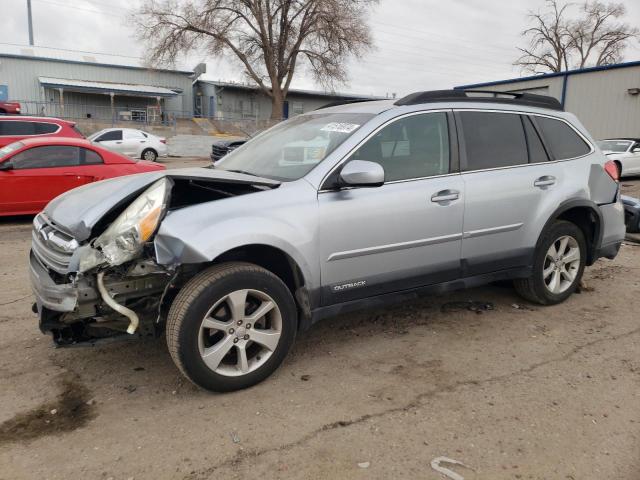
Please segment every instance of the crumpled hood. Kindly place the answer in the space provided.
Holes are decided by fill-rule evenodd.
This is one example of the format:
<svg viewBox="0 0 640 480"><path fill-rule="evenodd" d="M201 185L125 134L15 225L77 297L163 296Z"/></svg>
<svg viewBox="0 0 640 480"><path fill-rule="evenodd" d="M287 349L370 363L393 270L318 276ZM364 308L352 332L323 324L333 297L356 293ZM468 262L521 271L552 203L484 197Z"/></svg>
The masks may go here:
<svg viewBox="0 0 640 480"><path fill-rule="evenodd" d="M270 179L220 170L204 168L186 168L145 173L114 178L86 185L69 191L55 198L44 208L44 214L61 229L74 237L77 241L82 242L90 237L92 228L99 222L102 217L116 207L130 203L142 191L155 181L163 177L191 179L221 183L247 184L272 187L278 186L280 182Z"/></svg>

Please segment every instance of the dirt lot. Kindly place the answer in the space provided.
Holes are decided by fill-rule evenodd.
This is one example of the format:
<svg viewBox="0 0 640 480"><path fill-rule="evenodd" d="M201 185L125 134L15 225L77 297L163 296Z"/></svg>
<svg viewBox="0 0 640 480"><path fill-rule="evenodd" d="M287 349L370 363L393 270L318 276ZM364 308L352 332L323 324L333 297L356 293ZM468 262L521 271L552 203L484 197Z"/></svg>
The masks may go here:
<svg viewBox="0 0 640 480"><path fill-rule="evenodd" d="M521 301L508 286L490 286L385 309L354 314L326 321L298 339L295 349L277 373L260 386L224 396L202 392L183 380L173 365L163 339L114 344L97 348L53 349L49 339L38 332L27 276L30 218L0 221L0 407L0 479L155 479L272 478L339 479L445 479L430 467L431 460L442 455L463 462L470 468L452 467L466 479L640 479L640 294L640 247L626 244L615 261L600 261L586 272L587 290L556 307L540 308ZM495 309L478 313L450 304L470 300L494 303ZM640 194L640 180L624 182L627 190Z"/></svg>

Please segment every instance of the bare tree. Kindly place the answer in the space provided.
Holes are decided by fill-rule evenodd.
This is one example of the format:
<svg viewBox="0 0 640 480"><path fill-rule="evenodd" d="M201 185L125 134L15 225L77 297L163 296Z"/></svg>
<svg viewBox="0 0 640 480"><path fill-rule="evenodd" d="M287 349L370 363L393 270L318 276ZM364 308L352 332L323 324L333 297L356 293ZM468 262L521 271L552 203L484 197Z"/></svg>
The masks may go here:
<svg viewBox="0 0 640 480"><path fill-rule="evenodd" d="M136 19L141 28L141 37L150 46L152 62L173 63L179 54L203 48L212 55L233 57L240 62L246 75L272 100L272 119L280 119L283 113L283 104L299 64L304 63L319 83L327 87L346 81L345 61L349 55L361 55L372 47L372 39L366 20L367 8L378 0L145 0Z"/></svg>
<svg viewBox="0 0 640 480"><path fill-rule="evenodd" d="M568 69L568 59L573 41L569 33L569 22L565 16L570 4L559 6L557 0L546 0L549 11L543 13L539 12L530 12L528 17L533 25L525 30L523 34L529 41L528 47L518 49L523 55L514 63L526 70L536 71L540 68L553 72L558 72Z"/></svg>
<svg viewBox="0 0 640 480"><path fill-rule="evenodd" d="M622 60L624 50L631 39L638 36L640 30L617 20L625 17L626 9L624 5L614 3L606 4L595 1L585 3L582 7L584 17L572 23L569 32L572 39L572 46L578 60L576 66L583 68L589 65L603 65L617 63Z"/></svg>
<svg viewBox="0 0 640 480"><path fill-rule="evenodd" d="M573 3L562 3L557 0L546 0L547 12L530 12L528 17L533 25L523 32L523 36L528 40L528 47L519 48L522 55L513 63L529 71L544 71L559 72L576 67L599 66L619 62L622 58L623 52L630 41L638 36L640 30L618 20L626 15L625 5L614 3L606 4L596 1L588 1L581 4L577 19L572 16Z"/></svg>

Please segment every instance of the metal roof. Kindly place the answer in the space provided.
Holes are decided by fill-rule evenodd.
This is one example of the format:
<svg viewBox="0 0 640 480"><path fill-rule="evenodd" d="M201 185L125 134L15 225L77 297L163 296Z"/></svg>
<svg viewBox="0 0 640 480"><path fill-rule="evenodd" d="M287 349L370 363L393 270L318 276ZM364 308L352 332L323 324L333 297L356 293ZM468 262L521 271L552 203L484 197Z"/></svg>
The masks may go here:
<svg viewBox="0 0 640 480"><path fill-rule="evenodd" d="M122 95L160 97L173 97L179 93L168 88L146 85L103 82L45 77L38 77L40 84L44 86L56 88L63 88L70 91L94 93L116 93Z"/></svg>
<svg viewBox="0 0 640 480"><path fill-rule="evenodd" d="M560 77L564 77L581 74L625 68L636 67L640 67L640 61L632 61L630 62L626 62L603 66L593 67L543 74L503 80L465 85L454 87L455 90L467 89L471 89L517 83L534 80L539 80Z"/></svg>
<svg viewBox="0 0 640 480"><path fill-rule="evenodd" d="M289 89L288 93L293 94L316 96L331 98L358 99L385 99L382 97L377 97L369 95L362 95L350 93L319 91L299 89ZM224 88L233 88L247 90L259 90L259 86L254 85L210 80L200 79L197 81L200 82Z"/></svg>
<svg viewBox="0 0 640 480"><path fill-rule="evenodd" d="M39 54L33 49L39 47L24 47L21 51L33 51L33 54L16 53L6 52L0 52L0 58L13 58L25 60L32 60L71 64L90 65L104 67L162 72L169 73L181 74L189 76L193 75L194 71L184 70L174 70L170 69L146 67L138 64L114 63L105 59L104 61L97 61L97 57L103 58L99 54L81 55L82 59L72 58L77 56L62 52L66 55L51 56L46 54Z"/></svg>

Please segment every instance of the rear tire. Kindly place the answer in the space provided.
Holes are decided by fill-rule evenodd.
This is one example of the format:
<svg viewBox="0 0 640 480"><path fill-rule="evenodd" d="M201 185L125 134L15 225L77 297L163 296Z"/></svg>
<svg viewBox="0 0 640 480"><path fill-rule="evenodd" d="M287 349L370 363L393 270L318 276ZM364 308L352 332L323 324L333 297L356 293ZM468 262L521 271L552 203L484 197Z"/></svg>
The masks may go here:
<svg viewBox="0 0 640 480"><path fill-rule="evenodd" d="M141 155L141 159L149 161L154 162L156 161L158 156L156 151L152 149L147 149L143 151Z"/></svg>
<svg viewBox="0 0 640 480"><path fill-rule="evenodd" d="M184 375L195 384L210 391L225 392L246 388L261 382L274 372L283 361L294 342L297 329L297 311L295 302L287 286L274 274L263 268L249 263L233 262L214 266L195 276L179 292L170 309L167 320L166 333L168 348L175 363Z"/></svg>
<svg viewBox="0 0 640 480"><path fill-rule="evenodd" d="M551 305L560 303L567 299L577 289L583 274L586 263L587 248L583 232L573 223L559 220L555 222L542 234L534 255L533 274L528 278L514 280L514 286L518 294L527 300L543 305Z"/></svg>

